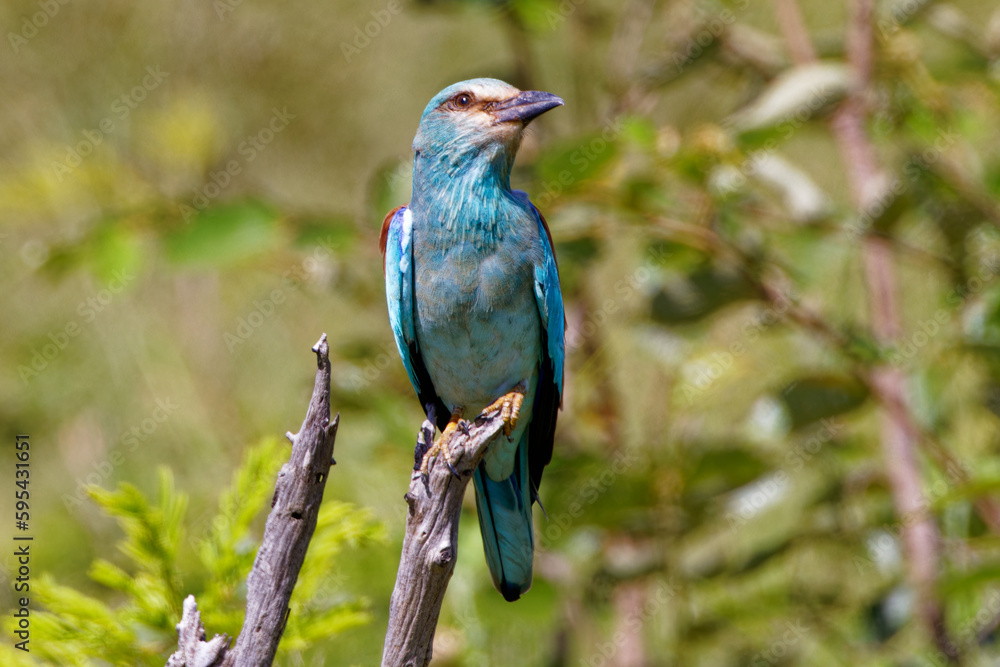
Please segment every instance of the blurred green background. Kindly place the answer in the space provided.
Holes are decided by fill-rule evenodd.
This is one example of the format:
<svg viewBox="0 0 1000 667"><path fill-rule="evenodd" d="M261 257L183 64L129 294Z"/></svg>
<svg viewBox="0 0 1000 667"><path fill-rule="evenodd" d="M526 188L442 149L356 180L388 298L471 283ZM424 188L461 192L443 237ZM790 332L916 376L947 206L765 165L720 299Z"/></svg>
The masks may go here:
<svg viewBox="0 0 1000 667"><path fill-rule="evenodd" d="M567 103L531 125L512 179L545 212L553 232L567 308L567 385L554 456L541 489L534 588L517 604L506 604L490 585L470 493L460 533L460 556L438 629L434 655L439 665L942 665L944 648L975 666L1000 661L1000 524L988 518L1000 488L1000 12L992 2L881 2L875 7L873 77L863 92L863 128L891 185L875 206L859 212L833 123L852 81L844 46L852 5L806 0L799 7L821 64L796 66L788 46L790 2L607 0L269 2L265 0L65 2L40 0L0 5L5 44L0 49L0 313L0 416L4 443L0 538L14 545L14 436L31 435L32 655L13 650L10 610L0 659L6 664L162 664L173 649L182 596L196 593L210 633L239 631L242 581L259 539L276 469L288 451L276 438L300 424L314 379L313 342L329 334L334 378L332 405L342 416L325 515L296 597L282 665L377 665L400 548L414 437L422 417L388 329L377 237L383 214L408 200L412 138L425 103L448 83L485 75L561 95ZM913 584L904 532L916 522L893 503L894 461L883 456L882 405L868 374L878 364L902 371L922 504L940 537L928 592ZM900 333L892 343L873 335L863 247L872 236L887 240L897 281ZM15 607L13 547L4 547L0 607ZM942 613L936 639L918 611L922 595Z"/></svg>

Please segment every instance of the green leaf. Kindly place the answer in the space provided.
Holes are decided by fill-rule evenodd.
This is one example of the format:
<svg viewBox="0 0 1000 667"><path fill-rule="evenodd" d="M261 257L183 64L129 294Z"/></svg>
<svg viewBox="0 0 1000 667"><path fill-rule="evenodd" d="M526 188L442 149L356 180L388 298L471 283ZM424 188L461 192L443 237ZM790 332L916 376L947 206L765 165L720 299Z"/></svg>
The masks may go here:
<svg viewBox="0 0 1000 667"><path fill-rule="evenodd" d="M396 207L404 204L410 200L412 181L412 165L408 162L394 160L381 166L373 173L368 182L368 198L373 226L381 224L383 217Z"/></svg>
<svg viewBox="0 0 1000 667"><path fill-rule="evenodd" d="M724 306L735 301L754 298L756 293L751 284L739 273L727 270L712 264L706 264L696 269L683 280L676 281L661 288L654 294L651 303L651 316L656 321L668 325L686 323L697 321Z"/></svg>
<svg viewBox="0 0 1000 667"><path fill-rule="evenodd" d="M322 254L329 253L340 255L348 255L355 247L359 234L357 226L352 218L344 217L317 217L301 219L294 221L298 228L298 234L294 242L296 246ZM381 219L371 221L373 230L375 224L380 224Z"/></svg>
<svg viewBox="0 0 1000 667"><path fill-rule="evenodd" d="M701 450L697 449L704 452L691 465L685 488L685 494L694 499L710 498L747 484L763 474L769 468L765 462L746 450L733 448Z"/></svg>
<svg viewBox="0 0 1000 667"><path fill-rule="evenodd" d="M618 152L617 137L621 129L620 120L618 125L609 125L602 130L578 137L570 142L563 142L558 147L548 150L538 161L537 170L541 185L537 189L539 198L544 195L557 196L564 192L575 191L600 174L605 166L609 164Z"/></svg>
<svg viewBox="0 0 1000 667"><path fill-rule="evenodd" d="M249 201L210 208L197 214L188 226L170 232L163 238L167 256L172 262L182 265L221 266L241 261L269 250L277 244L278 214L269 207L256 202Z"/></svg>
<svg viewBox="0 0 1000 667"><path fill-rule="evenodd" d="M143 263L142 252L142 247L135 233L117 221L110 221L102 226L91 240L90 255L87 259L92 267L94 272L103 282L107 283L118 276L119 272L130 274L136 272Z"/></svg>
<svg viewBox="0 0 1000 667"><path fill-rule="evenodd" d="M968 570L953 572L945 576L940 585L943 593L950 596L961 592L983 592L991 589L1000 578L1000 561L992 559L982 563L977 563L975 567Z"/></svg>
<svg viewBox="0 0 1000 667"><path fill-rule="evenodd" d="M651 150L655 148L658 135L656 126L650 119L637 116L631 116L626 119L622 125L622 135L628 140L643 148Z"/></svg>
<svg viewBox="0 0 1000 667"><path fill-rule="evenodd" d="M792 419L792 429L798 429L820 420L848 412L862 405L868 397L867 387L852 378L843 376L813 376L800 379L788 385L781 393L781 398L787 407Z"/></svg>

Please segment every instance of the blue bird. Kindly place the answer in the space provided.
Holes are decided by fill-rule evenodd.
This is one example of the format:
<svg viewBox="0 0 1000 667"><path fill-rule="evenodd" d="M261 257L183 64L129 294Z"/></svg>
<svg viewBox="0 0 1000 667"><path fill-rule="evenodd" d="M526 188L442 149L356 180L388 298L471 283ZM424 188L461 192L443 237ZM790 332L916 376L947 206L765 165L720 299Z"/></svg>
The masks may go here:
<svg viewBox="0 0 1000 667"><path fill-rule="evenodd" d="M524 192L510 189L509 175L525 128L532 119L564 102L552 93L520 90L500 80L481 78L453 84L436 95L425 108L413 143L414 155L412 202L387 214L380 236L391 328L402 360L425 413L433 406L441 435L423 458L420 471L426 473L430 460L440 454L449 462L448 441L465 416L501 409L505 436L493 442L473 477L485 554L494 584L508 602L516 600L531 587L533 539L531 504L535 501L544 468L551 460L555 426L563 390L564 342L564 311L555 256L548 225Z"/></svg>

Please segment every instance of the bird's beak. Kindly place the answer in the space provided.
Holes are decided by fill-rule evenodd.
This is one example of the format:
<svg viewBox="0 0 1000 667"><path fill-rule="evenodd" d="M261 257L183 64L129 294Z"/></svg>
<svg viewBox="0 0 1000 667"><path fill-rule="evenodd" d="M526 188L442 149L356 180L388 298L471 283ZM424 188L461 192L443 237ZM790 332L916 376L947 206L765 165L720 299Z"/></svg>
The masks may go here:
<svg viewBox="0 0 1000 667"><path fill-rule="evenodd" d="M519 121L526 125L534 118L555 107L564 105L564 101L559 97L550 93L538 91L523 91L517 95L494 105L491 111L497 123Z"/></svg>

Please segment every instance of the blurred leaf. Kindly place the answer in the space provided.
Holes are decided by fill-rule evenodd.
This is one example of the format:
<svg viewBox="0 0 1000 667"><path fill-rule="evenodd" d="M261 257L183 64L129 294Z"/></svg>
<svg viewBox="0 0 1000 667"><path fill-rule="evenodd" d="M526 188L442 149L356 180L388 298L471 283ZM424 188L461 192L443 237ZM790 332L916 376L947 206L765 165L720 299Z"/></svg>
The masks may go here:
<svg viewBox="0 0 1000 667"><path fill-rule="evenodd" d="M557 259L561 260L565 258L567 264L584 265L598 257L600 253L600 244L592 237L588 236L584 236L573 239L557 242L556 245Z"/></svg>
<svg viewBox="0 0 1000 667"><path fill-rule="evenodd" d="M880 205L876 210L868 212L876 214L869 220L862 221L870 225L871 229L883 233L890 232L901 216L912 208L913 201L906 191L901 194L895 196L885 205Z"/></svg>
<svg viewBox="0 0 1000 667"><path fill-rule="evenodd" d="M995 199L1000 200L1000 161L999 161L992 164L988 169L988 173L985 174L984 183L990 193Z"/></svg>
<svg viewBox="0 0 1000 667"><path fill-rule="evenodd" d="M622 127L622 136L639 146L645 149L651 149L655 148L658 137L657 125L650 119L639 116L630 116L624 120Z"/></svg>
<svg viewBox="0 0 1000 667"><path fill-rule="evenodd" d="M798 66L788 69L777 77L748 105L730 117L729 122L742 132L784 124L792 131L810 118L818 111L846 95L851 81L850 72L844 63L818 62Z"/></svg>
<svg viewBox="0 0 1000 667"><path fill-rule="evenodd" d="M768 468L768 464L747 450L738 448L712 449L697 447L694 452L704 452L692 463L686 476L685 492L687 496L698 499L715 497L749 483L763 474Z"/></svg>
<svg viewBox="0 0 1000 667"><path fill-rule="evenodd" d="M240 261L267 251L276 246L278 214L271 207L252 201L222 205L199 212L189 225L167 233L164 238L167 256L173 263L205 266L220 266Z"/></svg>
<svg viewBox="0 0 1000 667"><path fill-rule="evenodd" d="M102 225L99 232L94 235L89 260L94 269L95 274L105 283L109 282L121 272L128 274L136 272L143 263L142 247L135 233L123 225L114 220Z"/></svg>
<svg viewBox="0 0 1000 667"><path fill-rule="evenodd" d="M781 195L785 209L794 219L803 222L812 222L823 218L830 212L831 206L826 192L816 184L806 171L800 168L776 151L762 151L748 157L747 164L753 164L753 177Z"/></svg>
<svg viewBox="0 0 1000 667"><path fill-rule="evenodd" d="M702 266L683 279L676 280L660 288L653 296L651 303L651 314L653 319L664 324L678 324L696 321L732 302L754 298L756 293L752 286L741 274L720 268L712 264Z"/></svg>
<svg viewBox="0 0 1000 667"><path fill-rule="evenodd" d="M1000 580L1000 561L991 560L986 562L978 563L973 567L967 570L949 573L943 577L940 584L943 594L952 595L967 592L983 592L995 587L996 583Z"/></svg>
<svg viewBox="0 0 1000 667"><path fill-rule="evenodd" d="M559 6L552 0L500 0L499 4L507 4L517 17L520 23L533 30L540 31L548 31L559 25L562 21L562 15L558 14Z"/></svg>
<svg viewBox="0 0 1000 667"><path fill-rule="evenodd" d="M358 240L358 229L353 219L346 217L310 217L293 220L294 224L298 227L298 235L295 240L295 246L307 247L318 246L339 255L349 254L354 248ZM372 223L372 229L375 233L379 231Z"/></svg>
<svg viewBox="0 0 1000 667"><path fill-rule="evenodd" d="M117 278L122 274L131 275L137 272L144 262L143 256L144 252L138 233L127 225L126 221L118 218L108 218L97 224L83 239L56 245L49 249L44 265L45 271L57 278L63 278L73 269L86 267L105 284Z"/></svg>
<svg viewBox="0 0 1000 667"><path fill-rule="evenodd" d="M394 160L382 165L373 173L368 182L368 197L372 219L371 224L372 228L378 230L384 217L393 209L408 202L412 185L412 165L411 161Z"/></svg>
<svg viewBox="0 0 1000 667"><path fill-rule="evenodd" d="M610 163L617 154L618 148L616 139L620 126L608 126L601 132L596 132L579 137L570 142L562 142L556 147L546 150L539 159L536 166L541 185L539 189L539 196L546 194L553 197L576 190L598 175L604 167Z"/></svg>
<svg viewBox="0 0 1000 667"><path fill-rule="evenodd" d="M781 397L791 416L793 429L801 428L817 421L851 411L862 405L868 397L868 391L860 382L845 376L813 376L803 378L791 383L782 390Z"/></svg>

